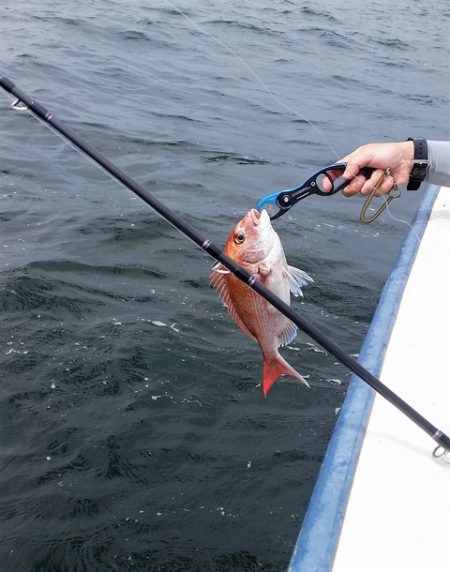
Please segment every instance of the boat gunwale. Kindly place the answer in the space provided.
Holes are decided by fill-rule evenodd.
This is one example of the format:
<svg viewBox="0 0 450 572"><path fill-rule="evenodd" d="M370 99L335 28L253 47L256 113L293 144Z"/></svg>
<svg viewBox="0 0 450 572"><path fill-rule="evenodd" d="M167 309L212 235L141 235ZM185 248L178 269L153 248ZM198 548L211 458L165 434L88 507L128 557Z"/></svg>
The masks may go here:
<svg viewBox="0 0 450 572"><path fill-rule="evenodd" d="M365 435L376 392L353 373L346 396L327 449L289 565L288 572L326 572L332 568L357 465ZM376 376L380 373L392 331L401 301L402 295L440 188L435 185L428 185L423 198L417 210L410 230L405 239L384 287L372 321L361 349L359 360L362 365Z"/></svg>

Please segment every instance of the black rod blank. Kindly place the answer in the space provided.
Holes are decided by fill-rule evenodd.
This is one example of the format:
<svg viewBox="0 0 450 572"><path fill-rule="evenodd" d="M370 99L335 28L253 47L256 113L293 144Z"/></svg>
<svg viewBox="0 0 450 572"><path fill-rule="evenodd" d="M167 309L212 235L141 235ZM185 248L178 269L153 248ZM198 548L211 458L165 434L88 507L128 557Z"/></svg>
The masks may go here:
<svg viewBox="0 0 450 572"><path fill-rule="evenodd" d="M166 220L200 247L213 258L221 263L236 276L264 298L325 349L336 357L339 361L398 409L423 430L443 449L450 452L450 437L436 427L385 385L331 339L325 335L313 324L306 320L278 297L260 283L256 278L226 255L208 239L199 233L174 212L149 193L144 187L135 181L97 150L68 127L43 106L17 87L11 80L4 76L0 76L0 87L17 98L21 102L38 118L50 126L114 178L138 196L161 215Z"/></svg>

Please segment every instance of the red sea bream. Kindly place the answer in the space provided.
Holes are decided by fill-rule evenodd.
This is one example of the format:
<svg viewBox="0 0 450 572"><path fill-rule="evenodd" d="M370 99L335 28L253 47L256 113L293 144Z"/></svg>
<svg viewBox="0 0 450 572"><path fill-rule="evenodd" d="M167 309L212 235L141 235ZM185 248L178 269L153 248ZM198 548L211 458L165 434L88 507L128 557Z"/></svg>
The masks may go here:
<svg viewBox="0 0 450 572"><path fill-rule="evenodd" d="M211 276L211 283L218 292L231 315L237 324L245 333L259 344L264 357L262 386L265 397L278 378L283 374L293 377L308 385L304 378L286 362L277 349L288 344L296 337L297 327L269 303L219 263L214 266ZM273 228L267 211L260 212L252 208L236 225L227 240L224 250L226 254L249 272L286 303L290 304L290 292L297 296L302 294L302 287L314 281L303 271L288 265L280 239Z"/></svg>

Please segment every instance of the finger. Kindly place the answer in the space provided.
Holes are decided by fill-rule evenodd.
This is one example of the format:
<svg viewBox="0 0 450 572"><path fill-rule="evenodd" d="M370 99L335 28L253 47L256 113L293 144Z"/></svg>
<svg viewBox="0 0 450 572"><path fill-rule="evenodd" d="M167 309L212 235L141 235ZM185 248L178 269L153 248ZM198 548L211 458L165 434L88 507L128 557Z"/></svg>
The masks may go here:
<svg viewBox="0 0 450 572"><path fill-rule="evenodd" d="M330 171L326 171L326 174L331 177L331 179L335 180L335 179L340 177L341 175L342 177L342 170L328 170Z"/></svg>
<svg viewBox="0 0 450 572"><path fill-rule="evenodd" d="M345 196L349 197L354 195L360 193L362 187L366 182L366 178L362 175L355 175L350 182L342 191Z"/></svg>
<svg viewBox="0 0 450 572"><path fill-rule="evenodd" d="M372 193L375 187L379 184L381 179L383 178L385 174L383 170L377 170L372 173L370 178L366 180L362 186L360 191L361 195L366 196ZM374 196L379 196L380 189L378 189ZM380 186L381 188L381 183Z"/></svg>
<svg viewBox="0 0 450 572"><path fill-rule="evenodd" d="M348 179L352 179L357 176L360 171L361 168L359 164L353 161L349 160L348 160L346 168L342 175L342 177L348 180Z"/></svg>
<svg viewBox="0 0 450 572"><path fill-rule="evenodd" d="M395 185L395 180L392 175L387 175L379 186L376 193L376 196L380 196L389 194L392 190Z"/></svg>
<svg viewBox="0 0 450 572"><path fill-rule="evenodd" d="M342 175L342 170L330 170L323 173L323 177L320 178L320 185L321 189L325 192L331 192L333 189L333 182Z"/></svg>
<svg viewBox="0 0 450 572"><path fill-rule="evenodd" d="M321 183L322 190L326 192L330 192L333 188L333 184L331 180L327 177L324 177ZM333 180L336 178L332 176L330 171L330 173L331 179Z"/></svg>
<svg viewBox="0 0 450 572"><path fill-rule="evenodd" d="M384 171L377 171L372 174L370 179L364 183L361 189L361 195L366 196L373 192L376 186L375 196L379 197L390 193L395 185L395 179L390 175L386 175Z"/></svg>

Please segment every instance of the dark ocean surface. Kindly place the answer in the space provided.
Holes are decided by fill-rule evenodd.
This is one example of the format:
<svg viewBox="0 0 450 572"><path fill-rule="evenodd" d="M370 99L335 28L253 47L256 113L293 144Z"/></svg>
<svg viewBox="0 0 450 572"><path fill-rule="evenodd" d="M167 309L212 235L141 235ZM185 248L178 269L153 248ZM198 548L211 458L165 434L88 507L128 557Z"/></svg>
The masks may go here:
<svg viewBox="0 0 450 572"><path fill-rule="evenodd" d="M349 379L348 371L303 334L282 353L311 382L310 390L287 378L277 383L266 400L261 394L261 352L234 324L209 284L211 260L127 190L118 185L30 115L10 109L11 99L1 92L0 111L0 570L8 572L151 571L280 571L286 569ZM447 2L390 2L255 0L249 2L118 0L2 0L0 7L0 69L211 240L222 245L235 222L265 194L300 183L318 166L329 163L363 142L421 136L433 139L449 138L450 9ZM308 198L275 224L290 263L313 275L315 282L293 306L353 355L358 353L385 281L409 227L386 215L367 228L358 222L361 198ZM405 192L390 208L394 219L411 220L422 194Z"/></svg>

